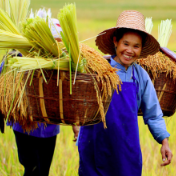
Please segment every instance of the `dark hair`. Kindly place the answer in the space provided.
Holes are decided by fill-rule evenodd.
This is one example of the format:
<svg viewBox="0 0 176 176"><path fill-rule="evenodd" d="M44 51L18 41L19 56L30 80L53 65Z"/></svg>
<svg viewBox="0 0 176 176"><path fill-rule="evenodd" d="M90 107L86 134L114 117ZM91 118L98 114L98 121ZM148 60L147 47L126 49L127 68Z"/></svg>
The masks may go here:
<svg viewBox="0 0 176 176"><path fill-rule="evenodd" d="M117 29L113 34L113 38L115 35L117 43L121 38L122 38L125 33L130 32L134 32L140 35L142 39L142 48L144 46L147 35L143 32L141 31L129 28L121 28Z"/></svg>

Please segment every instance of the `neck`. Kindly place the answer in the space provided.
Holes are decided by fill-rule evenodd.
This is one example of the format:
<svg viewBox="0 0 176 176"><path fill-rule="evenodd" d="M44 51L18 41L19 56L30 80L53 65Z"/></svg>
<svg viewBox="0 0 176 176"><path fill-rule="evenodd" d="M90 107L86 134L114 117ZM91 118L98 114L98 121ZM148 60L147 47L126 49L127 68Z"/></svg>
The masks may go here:
<svg viewBox="0 0 176 176"><path fill-rule="evenodd" d="M124 65L121 61L117 55L114 59L115 61L119 63L126 68L124 69L127 70L129 66L128 65Z"/></svg>

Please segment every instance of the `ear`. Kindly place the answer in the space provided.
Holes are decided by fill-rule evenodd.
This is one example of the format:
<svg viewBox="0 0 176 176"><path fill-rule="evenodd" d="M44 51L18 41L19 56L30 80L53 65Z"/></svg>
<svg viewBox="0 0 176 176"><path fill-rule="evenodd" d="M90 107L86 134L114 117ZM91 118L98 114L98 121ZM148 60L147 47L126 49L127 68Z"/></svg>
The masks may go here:
<svg viewBox="0 0 176 176"><path fill-rule="evenodd" d="M116 38L114 35L113 40L114 45L118 44L117 43Z"/></svg>

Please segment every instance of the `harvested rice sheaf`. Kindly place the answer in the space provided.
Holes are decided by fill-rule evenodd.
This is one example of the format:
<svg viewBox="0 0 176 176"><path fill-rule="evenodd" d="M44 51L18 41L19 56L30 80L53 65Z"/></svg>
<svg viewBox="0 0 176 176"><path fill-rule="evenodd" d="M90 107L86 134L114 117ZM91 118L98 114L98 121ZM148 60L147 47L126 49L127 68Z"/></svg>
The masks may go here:
<svg viewBox="0 0 176 176"><path fill-rule="evenodd" d="M160 73L166 72L166 77L169 73L171 79L175 80L176 78L176 62L175 62L168 57L164 54L162 52L158 52L154 55L150 55L146 58L141 59L137 60L137 63L143 67L147 72L151 72L152 75L154 80L158 77L159 77Z"/></svg>
<svg viewBox="0 0 176 176"><path fill-rule="evenodd" d="M20 72L15 75L11 72L5 74L0 76L0 89L1 97L0 105L4 112L2 113L7 115L5 116L9 116L9 120L13 122L19 122L22 126L24 130L28 132L32 129L35 129L37 126L36 122L33 122L33 118L28 105L27 96L25 90L27 79L22 81L21 82L24 72ZM103 102L107 102L105 101L108 100L108 97L111 97L115 89L117 92L121 90L121 81L117 73L118 69L111 67L107 60L103 58L103 56L97 51L84 44L80 44L81 58L85 60L84 69L94 78L93 74L97 76L94 80L94 86L96 93L97 97L97 101L99 105L99 109L97 113L100 112L102 120L106 129L106 126L104 106ZM31 77L33 72L33 71L28 71L29 75L26 77ZM100 82L102 86L100 91L98 86ZM48 117L48 121L50 120ZM6 98L3 97L6 96Z"/></svg>
<svg viewBox="0 0 176 176"><path fill-rule="evenodd" d="M23 41L25 36L28 41L26 45L24 57L17 57L9 58L7 63L4 67L9 70L3 72L0 77L0 107L4 115L14 122L19 122L25 131L29 131L36 127L35 123L29 109L31 108L28 103L25 90L27 82L32 82L33 77L35 70L41 73L46 83L45 74L46 69L58 69L58 79L59 77L59 71L63 69L61 61L65 61L64 70L69 70L70 76L70 91L72 88L72 80L71 75L74 70L76 76L77 71L83 73L87 73L91 75L93 79L99 108L97 114L100 112L104 126L106 129L105 115L106 113L103 104L106 100L110 99L115 89L118 92L121 88L121 82L119 77L116 72L119 71L115 68L112 68L106 59L97 51L83 44L79 44L76 17L76 10L75 5L72 4L64 7L59 14L59 20L62 27L61 35L64 46L57 42L55 40L48 26L44 20L39 18L25 20L27 21L23 23ZM17 29L10 18L8 24L6 19L1 26L3 30L12 32L20 37L21 33ZM23 79L22 78L27 72L28 76ZM43 114L44 119L49 123L49 117L47 120ZM21 52L22 47L16 48ZM14 26L15 32L10 29ZM101 91L99 86L101 82ZM12 49L17 47L13 47Z"/></svg>
<svg viewBox="0 0 176 176"><path fill-rule="evenodd" d="M104 124L105 129L106 128L105 115L104 109L103 107L102 100L106 101L108 97L108 96L112 96L114 89L118 94L118 90L122 91L121 90L121 85L122 83L119 77L116 72L118 71L118 69L111 67L111 66L106 59L104 59L102 55L99 52L92 48L84 44L82 44L80 45L81 53L81 57L86 59L85 70L88 72L86 73L94 74L98 75L96 76L97 78L94 83L95 85L95 89L97 93L97 98L100 108L100 113L102 117L102 120ZM102 90L98 90L98 87L96 81L99 82L101 82L102 86ZM103 91L103 96L101 96L102 94Z"/></svg>
<svg viewBox="0 0 176 176"><path fill-rule="evenodd" d="M28 110L29 107L27 102L27 97L25 91L22 94L24 87L24 83L22 80L24 75L23 73L19 73L15 75L15 73L11 73L3 75L0 78L0 94L1 92L0 101L0 109L3 115L4 114L6 118L8 115L8 121L12 124L17 122L23 127L24 131L30 132L32 129L36 129L38 127L37 122L33 122L32 116L31 115Z"/></svg>
<svg viewBox="0 0 176 176"><path fill-rule="evenodd" d="M109 88L111 87L116 90L118 94L118 85L120 90L121 90L121 81L119 77L116 73L119 70L116 68L111 67L111 66L106 59L104 59L102 55L99 52L92 48L84 44L81 44L80 49L81 47L81 54L83 58L86 58L86 64L85 68L88 73L92 73L97 75L97 79L100 80L103 78L106 80L107 80L108 84L107 91L107 95L111 95L112 92L111 92Z"/></svg>

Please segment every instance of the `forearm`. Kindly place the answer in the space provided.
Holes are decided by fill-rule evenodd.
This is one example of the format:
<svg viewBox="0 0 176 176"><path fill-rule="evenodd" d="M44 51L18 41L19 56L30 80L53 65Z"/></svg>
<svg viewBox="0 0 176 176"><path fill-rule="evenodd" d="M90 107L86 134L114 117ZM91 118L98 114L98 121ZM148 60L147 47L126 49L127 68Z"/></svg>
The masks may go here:
<svg viewBox="0 0 176 176"><path fill-rule="evenodd" d="M162 144L162 142L165 142L170 135L167 131L166 128L165 122L163 118L161 117L157 117L159 118L150 118L147 123L148 126L150 131L154 138L158 143Z"/></svg>
<svg viewBox="0 0 176 176"><path fill-rule="evenodd" d="M168 145L169 146L168 138L165 138L163 139L161 144L164 145Z"/></svg>
<svg viewBox="0 0 176 176"><path fill-rule="evenodd" d="M169 147L169 145L168 138L164 138L166 139L163 139L161 145L162 143L161 152L163 163L162 162L161 166L165 166L171 163L171 162L173 155Z"/></svg>

